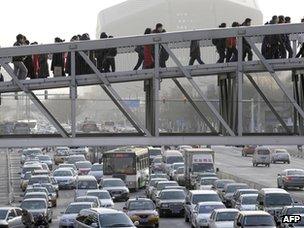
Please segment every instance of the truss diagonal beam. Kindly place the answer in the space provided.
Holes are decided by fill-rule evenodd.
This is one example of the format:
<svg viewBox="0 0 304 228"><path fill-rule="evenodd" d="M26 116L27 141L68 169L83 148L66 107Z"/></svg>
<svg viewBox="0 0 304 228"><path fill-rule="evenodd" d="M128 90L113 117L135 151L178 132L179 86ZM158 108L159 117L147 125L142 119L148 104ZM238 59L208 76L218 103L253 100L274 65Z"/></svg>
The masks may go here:
<svg viewBox="0 0 304 228"><path fill-rule="evenodd" d="M206 124L211 131L213 133L217 133L216 129L214 128L210 122L206 117L201 111L192 98L183 87L177 79L172 79L173 81L183 94L191 104L195 110L201 118Z"/></svg>
<svg viewBox="0 0 304 228"><path fill-rule="evenodd" d="M288 91L282 82L279 78L274 70L264 57L256 46L249 37L245 37L245 38L248 42L255 53L264 65L270 74L276 82L280 88L287 97L292 104L298 112L303 119L304 117L304 112L303 110L296 101L293 97Z"/></svg>
<svg viewBox="0 0 304 228"><path fill-rule="evenodd" d="M56 119L50 112L42 103L38 98L33 92L26 89L23 84L17 77L14 73L13 69L6 63L2 61L0 61L0 63L7 73L8 73L19 88L28 95L31 100L41 112L63 137L65 138L69 137L68 133L66 131Z"/></svg>
<svg viewBox="0 0 304 228"><path fill-rule="evenodd" d="M290 133L290 131L287 126L283 119L281 117L271 103L267 98L265 94L263 92L259 87L253 78L250 74L246 74L247 77L251 83L254 87L265 102L269 108L276 117L282 126L286 131L288 133Z"/></svg>
<svg viewBox="0 0 304 228"><path fill-rule="evenodd" d="M120 110L135 128L137 131L143 133L148 136L151 136L150 132L144 127L132 112L125 104L119 95L112 87L110 83L106 77L102 74L101 73L89 58L83 51L80 51L79 53L85 61L87 63L97 76L98 78L103 84L100 85L111 99L117 106Z"/></svg>
<svg viewBox="0 0 304 228"><path fill-rule="evenodd" d="M162 44L162 45L169 54L175 63L186 77L190 83L194 88L199 95L204 101L215 116L220 122L227 131L231 136L235 136L235 134L233 131L222 117L220 114L212 104L212 103L208 101L208 100L203 93L197 84L193 79L189 72L185 69L175 55L168 46L167 44Z"/></svg>

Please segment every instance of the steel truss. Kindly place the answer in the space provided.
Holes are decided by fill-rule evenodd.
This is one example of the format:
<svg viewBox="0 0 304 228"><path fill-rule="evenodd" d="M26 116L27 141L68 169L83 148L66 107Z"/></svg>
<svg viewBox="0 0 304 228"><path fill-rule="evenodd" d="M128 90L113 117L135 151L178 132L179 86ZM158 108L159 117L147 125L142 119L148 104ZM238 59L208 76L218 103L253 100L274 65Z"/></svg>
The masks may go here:
<svg viewBox="0 0 304 228"><path fill-rule="evenodd" d="M291 38L304 31L304 24L290 24L286 25L260 26L225 29L199 30L195 31L161 34L90 41L31 46L8 48L0 48L0 64L12 78L12 82L0 83L0 93L18 92L22 91L26 93L32 101L42 113L55 127L62 137L46 138L15 138L24 146L71 145L130 145L135 144L142 145L181 144L223 144L227 145L248 144L257 144L300 143L303 138L298 136L287 137L283 140L283 136L264 136L257 137L243 136L243 81L246 76L286 131L286 135L291 134L286 124L254 80L251 74L255 73L268 72L291 103L295 110L295 120L299 120L299 125L301 129L304 117L303 104L303 93L295 86L294 97L290 94L275 72L282 71L292 71L294 75L300 75L301 81L303 77L304 59L293 58L289 59L266 60L255 44L262 42L263 35L291 34ZM100 85L105 92L138 132L139 136L135 137L127 136L119 136L90 138L90 136L80 138L76 133L76 116L77 86ZM210 130L211 133L218 136L191 136L187 135L179 136L160 136L159 127L159 96L161 81L165 79L171 79L181 91ZM55 53L64 53L71 52L71 77L66 77L19 81L9 64L14 56L26 56L34 54ZM100 49L117 48L120 54L132 52L137 45L152 45L154 49L155 69L109 73L101 73L85 52ZM191 40L201 40L202 47L207 47L212 45L211 39L237 37L238 61L233 63L210 64L195 66L184 66L172 50L178 48L188 48ZM38 90L55 89L57 88L70 88L71 110L71 133L67 133L57 120L35 95L33 91ZM113 88L111 84L145 80L146 102L146 124L141 123L135 115L124 102L117 92ZM221 94L219 110L209 101L194 79L196 77L202 77L211 75L218 77ZM196 104L189 94L178 80L180 78L186 78L219 123L220 127L216 129ZM77 52L93 71L94 75L76 75L75 68L75 56ZM247 62L242 61L243 57L243 45L244 39L248 42L259 60ZM161 48L167 52L177 67L160 68L159 57ZM0 147L9 146L13 139L2 138L0 142ZM296 51L296 37L293 41L294 54ZM301 135L304 131L298 131Z"/></svg>

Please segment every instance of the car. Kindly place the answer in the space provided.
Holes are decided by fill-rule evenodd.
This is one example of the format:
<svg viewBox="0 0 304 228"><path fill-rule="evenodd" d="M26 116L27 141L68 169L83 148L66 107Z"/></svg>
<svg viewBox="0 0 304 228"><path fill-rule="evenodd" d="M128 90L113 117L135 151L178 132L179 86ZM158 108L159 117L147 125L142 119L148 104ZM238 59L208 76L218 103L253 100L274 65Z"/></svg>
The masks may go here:
<svg viewBox="0 0 304 228"><path fill-rule="evenodd" d="M162 156L156 156L153 160L151 166L152 173L153 172L157 172L162 171Z"/></svg>
<svg viewBox="0 0 304 228"><path fill-rule="evenodd" d="M160 178L164 178L168 180L169 180L169 179L168 175L164 173L157 172L155 173L151 173L149 176L149 182L151 179Z"/></svg>
<svg viewBox="0 0 304 228"><path fill-rule="evenodd" d="M281 162L290 164L290 155L286 149L274 149L271 154L271 162L274 163Z"/></svg>
<svg viewBox="0 0 304 228"><path fill-rule="evenodd" d="M25 165L22 167L22 170L20 174L21 179L23 179L25 175L25 173L30 172L32 173L34 170L41 170L43 169L41 164L39 163L35 163L31 164Z"/></svg>
<svg viewBox="0 0 304 228"><path fill-rule="evenodd" d="M287 206L283 207L283 208L280 212L278 216L278 218L281 218L286 215L301 215L303 219L304 213L304 206L302 205L290 205L292 206ZM304 227L304 223L301 224L301 222L297 224L293 224L293 226L287 226L290 224L285 224L279 223L279 227L281 228L294 227ZM303 220L302 218L301 221Z"/></svg>
<svg viewBox="0 0 304 228"><path fill-rule="evenodd" d="M234 220L237 215L238 215L239 211L236 209L214 209L210 216L209 223L209 228L232 228L233 226Z"/></svg>
<svg viewBox="0 0 304 228"><path fill-rule="evenodd" d="M156 200L156 206L159 213L160 217L164 217L166 215L176 215L183 216L185 211L184 207L186 196L185 191L180 189L163 189L165 190L161 190Z"/></svg>
<svg viewBox="0 0 304 228"><path fill-rule="evenodd" d="M174 171L173 180L178 182L179 185L185 185L185 169L184 167L179 167L175 172Z"/></svg>
<svg viewBox="0 0 304 228"><path fill-rule="evenodd" d="M77 162L82 161L86 161L86 159L84 155L69 155L66 159L66 163L69 164L75 164Z"/></svg>
<svg viewBox="0 0 304 228"><path fill-rule="evenodd" d="M228 208L232 206L232 201L234 193L239 189L249 189L249 186L247 184L243 183L227 183L222 191L223 192L222 199L223 202Z"/></svg>
<svg viewBox="0 0 304 228"><path fill-rule="evenodd" d="M215 191L211 190L190 190L188 193L187 197L186 195L185 212L185 222L189 222L191 220L194 209L197 204L201 202L221 202L221 200L219 196Z"/></svg>
<svg viewBox="0 0 304 228"><path fill-rule="evenodd" d="M162 156L162 171L163 171L168 174L169 174L170 169L173 164L176 163L183 163L184 161L184 159L181 153L182 152L180 152L176 150L166 150Z"/></svg>
<svg viewBox="0 0 304 228"><path fill-rule="evenodd" d="M222 191L224 188L226 184L231 183L235 183L235 181L231 179L218 179L220 180L216 180L213 184L213 185L212 189L216 191L220 196L224 194L221 193L223 193Z"/></svg>
<svg viewBox="0 0 304 228"><path fill-rule="evenodd" d="M248 157L246 156L250 155L253 155L256 148L256 146L252 145L246 145L242 150L242 156Z"/></svg>
<svg viewBox="0 0 304 228"><path fill-rule="evenodd" d="M158 156L161 156L162 150L161 148L152 147L148 147L149 159L150 164L152 163L154 158Z"/></svg>
<svg viewBox="0 0 304 228"><path fill-rule="evenodd" d="M134 224L130 218L123 212L112 209L104 208L90 208L92 209L87 209L81 210L76 219L74 227L77 228L98 227L116 227L135 228L138 223Z"/></svg>
<svg viewBox="0 0 304 228"><path fill-rule="evenodd" d="M102 179L103 175L103 164L102 164L97 163L93 164L88 174L89 175L91 175L95 177L98 182Z"/></svg>
<svg viewBox="0 0 304 228"><path fill-rule="evenodd" d="M233 195L231 202L231 207L235 207L235 205L239 202L240 198L243 194L258 194L258 190L256 189L238 189Z"/></svg>
<svg viewBox="0 0 304 228"><path fill-rule="evenodd" d="M65 211L60 218L59 223L59 227L62 228L69 227L73 227L77 216L80 211L84 209L94 208L94 203L90 202L71 202L67 207Z"/></svg>
<svg viewBox="0 0 304 228"><path fill-rule="evenodd" d="M83 176L77 176L76 180L75 191L75 198L76 198L80 196L84 196L86 195L88 190L97 190L99 186L94 176L85 175Z"/></svg>
<svg viewBox="0 0 304 228"><path fill-rule="evenodd" d="M30 172L26 172L23 178L24 179L21 179L20 187L24 193L24 191L25 191L28 185L29 180L31 177L32 173Z"/></svg>
<svg viewBox="0 0 304 228"><path fill-rule="evenodd" d="M156 207L152 200L145 198L137 198L133 199L129 199L126 203L125 207L124 208L124 212L129 216L133 223L137 222L140 226L149 226L159 227L159 215L157 211L156 212Z"/></svg>
<svg viewBox="0 0 304 228"><path fill-rule="evenodd" d="M28 183L28 187L33 185L36 184L48 183L52 183L52 181L50 177L51 176L45 175L39 175L35 176L31 176L31 178L30 178Z"/></svg>
<svg viewBox="0 0 304 228"><path fill-rule="evenodd" d="M235 208L241 211L252 211L256 210L256 208L257 198L258 194L244 194L240 196L236 204L235 203Z"/></svg>
<svg viewBox="0 0 304 228"><path fill-rule="evenodd" d="M104 190L107 190L113 198L115 200L122 200L127 201L129 198L130 191L129 190L126 186L126 184L119 178L105 178L101 180L100 184L100 188Z"/></svg>
<svg viewBox="0 0 304 228"><path fill-rule="evenodd" d="M264 211L241 211L236 217L234 223L234 228L238 228L255 227L259 227L276 228L276 224L272 216L268 213Z"/></svg>
<svg viewBox="0 0 304 228"><path fill-rule="evenodd" d="M182 162L183 163L179 162L178 163L174 163L170 166L169 171L168 173L171 180L173 180L174 173L178 168L183 167L186 165Z"/></svg>
<svg viewBox="0 0 304 228"><path fill-rule="evenodd" d="M270 149L265 147L257 147L255 150L255 151L252 158L252 163L254 167L257 167L259 165L265 165L266 167L270 167L271 158L270 153L271 155Z"/></svg>
<svg viewBox="0 0 304 228"><path fill-rule="evenodd" d="M75 173L77 173L77 169L75 165L74 164L62 163L63 164L59 164L59 167L58 165L57 169L64 168L68 168L72 169Z"/></svg>
<svg viewBox="0 0 304 228"><path fill-rule="evenodd" d="M100 201L100 205L101 207L110 208L114 208L114 203L111 196L107 190L88 190L87 192L87 196L94 196L98 197L99 201Z"/></svg>
<svg viewBox="0 0 304 228"><path fill-rule="evenodd" d="M278 188L282 188L286 189L291 188L298 188L302 189L304 186L304 170L302 169L284 169L277 177L277 184Z"/></svg>
<svg viewBox="0 0 304 228"><path fill-rule="evenodd" d="M53 207L53 206L48 195L44 192L29 192L25 194L23 200L26 199L36 198L40 198L45 199L48 203L48 207Z"/></svg>
<svg viewBox="0 0 304 228"><path fill-rule="evenodd" d="M47 164L49 169L52 170L53 166L53 162L52 158L48 155L38 155L37 157L41 163Z"/></svg>
<svg viewBox="0 0 304 228"><path fill-rule="evenodd" d="M160 191L164 189L167 186L178 186L178 183L175 181L157 181L155 189L154 187L151 194L151 198L155 203L156 201L156 199Z"/></svg>
<svg viewBox="0 0 304 228"><path fill-rule="evenodd" d="M209 219L212 212L216 209L222 209L226 208L224 204L221 202L200 202L195 206L191 219L191 226L196 228L200 228L209 227Z"/></svg>
<svg viewBox="0 0 304 228"><path fill-rule="evenodd" d="M33 215L35 222L37 221L37 217L41 214L45 215L46 221L49 223L53 222L52 221L52 210L48 208L48 203L45 199L37 198L32 198L30 199L24 199L22 202L20 207L23 209L25 209Z"/></svg>
<svg viewBox="0 0 304 228"><path fill-rule="evenodd" d="M78 175L87 175L90 171L92 166L91 162L87 161L77 161L79 162L75 162L75 165L78 171Z"/></svg>
<svg viewBox="0 0 304 228"><path fill-rule="evenodd" d="M76 178L77 177L70 168L60 168L58 169L57 169L53 172L53 176L57 182L59 186L59 189L71 189L75 188Z"/></svg>
<svg viewBox="0 0 304 228"><path fill-rule="evenodd" d="M101 207L101 205L98 197L94 196L89 196L85 195L87 196L80 196L75 199L74 202L90 202L94 204L93 208L94 206L94 208L99 207Z"/></svg>
<svg viewBox="0 0 304 228"><path fill-rule="evenodd" d="M304 228L304 214L291 214L293 215L297 215L301 217L301 220L295 223L286 223L282 224L281 222L278 222L280 228L291 228L289 227L296 228Z"/></svg>
<svg viewBox="0 0 304 228"><path fill-rule="evenodd" d="M54 157L55 165L58 165L64 163L65 159L69 156L69 148L67 147L57 147L55 152Z"/></svg>
<svg viewBox="0 0 304 228"><path fill-rule="evenodd" d="M54 207L57 205L57 196L58 198L57 192L53 185L48 183L44 184L40 184L42 188L43 187L46 188L49 194L48 197L49 195L50 200Z"/></svg>
<svg viewBox="0 0 304 228"><path fill-rule="evenodd" d="M212 190L213 183L220 178L214 177L204 177L202 178L201 178L199 182L196 183L196 189L201 190Z"/></svg>
<svg viewBox="0 0 304 228"><path fill-rule="evenodd" d="M46 187L43 187L39 184L35 184L35 185L28 187L25 192L22 196L26 195L27 193L36 192L44 192L48 195L50 195L50 193Z"/></svg>
<svg viewBox="0 0 304 228"><path fill-rule="evenodd" d="M41 170L33 170L32 172L32 176L43 175L49 175L50 173L50 171L48 170L43 169Z"/></svg>
<svg viewBox="0 0 304 228"><path fill-rule="evenodd" d="M14 228L21 227L19 228L24 227L23 223L22 222L22 217L21 219L22 213L21 208L17 207L0 207L0 227L16 227Z"/></svg>
<svg viewBox="0 0 304 228"><path fill-rule="evenodd" d="M146 187L146 193L147 197L151 198L152 193L154 188L156 188L157 182L162 181L167 181L167 179L165 178L152 178L154 179L150 179Z"/></svg>
<svg viewBox="0 0 304 228"><path fill-rule="evenodd" d="M22 151L21 160L21 164L24 164L26 160L30 157L35 157L40 154L42 154L42 150L39 148L27 148L29 149L25 149Z"/></svg>

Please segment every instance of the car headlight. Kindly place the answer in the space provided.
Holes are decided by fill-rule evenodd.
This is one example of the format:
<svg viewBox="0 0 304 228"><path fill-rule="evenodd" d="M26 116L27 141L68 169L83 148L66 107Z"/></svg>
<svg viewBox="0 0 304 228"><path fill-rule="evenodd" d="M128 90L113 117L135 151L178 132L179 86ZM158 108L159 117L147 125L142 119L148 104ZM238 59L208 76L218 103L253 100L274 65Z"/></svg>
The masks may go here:
<svg viewBox="0 0 304 228"><path fill-rule="evenodd" d="M160 207L168 208L169 206L169 204L165 203L160 205L162 206Z"/></svg>

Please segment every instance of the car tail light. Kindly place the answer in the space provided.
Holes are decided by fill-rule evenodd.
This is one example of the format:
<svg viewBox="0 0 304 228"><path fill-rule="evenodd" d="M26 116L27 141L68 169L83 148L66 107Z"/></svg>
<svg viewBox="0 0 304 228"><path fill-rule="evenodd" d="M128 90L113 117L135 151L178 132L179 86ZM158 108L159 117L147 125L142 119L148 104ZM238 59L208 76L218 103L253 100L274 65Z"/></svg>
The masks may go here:
<svg viewBox="0 0 304 228"><path fill-rule="evenodd" d="M291 181L293 178L294 177L288 176L285 178L287 181Z"/></svg>

